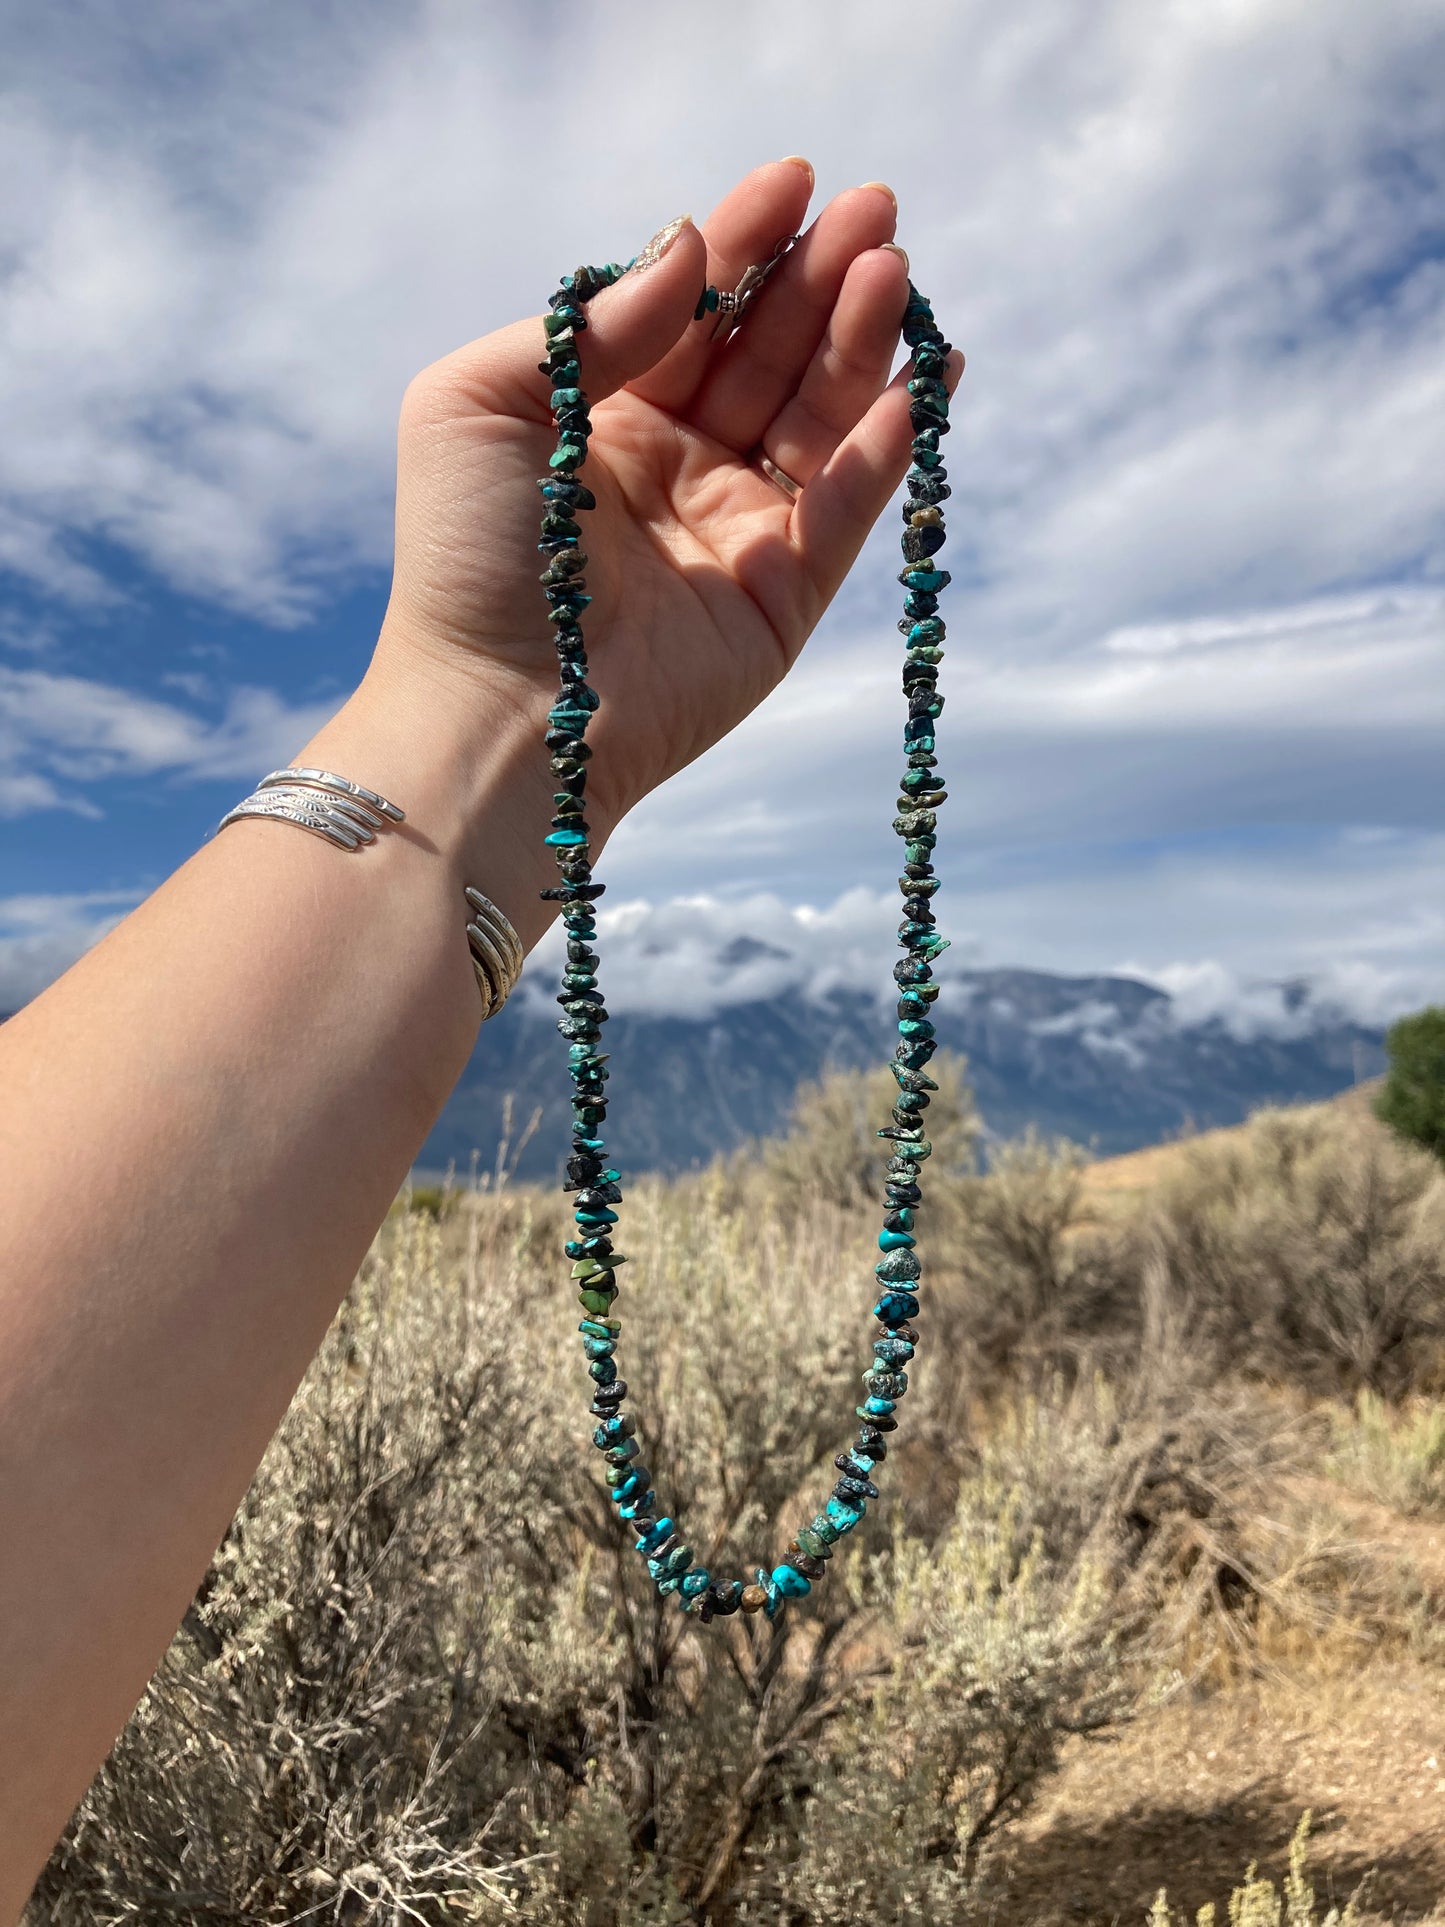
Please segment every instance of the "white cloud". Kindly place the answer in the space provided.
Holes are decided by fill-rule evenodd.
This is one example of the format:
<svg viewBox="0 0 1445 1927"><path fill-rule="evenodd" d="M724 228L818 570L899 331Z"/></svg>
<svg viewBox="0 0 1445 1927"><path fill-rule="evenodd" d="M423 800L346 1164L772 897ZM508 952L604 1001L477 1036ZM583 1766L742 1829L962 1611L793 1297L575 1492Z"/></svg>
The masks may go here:
<svg viewBox="0 0 1445 1927"><path fill-rule="evenodd" d="M121 918L139 900L140 892L102 891L76 894L34 894L0 897L0 1016L12 1012L45 987Z"/></svg>
<svg viewBox="0 0 1445 1927"><path fill-rule="evenodd" d="M85 815L97 815L96 803L83 787L110 778L166 773L192 779L240 776L289 761L334 709L335 703L295 709L270 690L242 687L230 691L222 716L213 723L175 705L99 681L31 669L0 668L0 815L18 815L37 810L62 809Z"/></svg>
<svg viewBox="0 0 1445 1927"><path fill-rule="evenodd" d="M1445 964L1438 738L1445 713L1445 374L1438 208L1445 193L1445 37L1414 0L1240 0L1192 9L1125 0L936 9L927 62L905 57L892 13L869 0L737 1L724 18L643 0L576 15L568 56L598 102L583 167L557 166L556 42L536 9L356 3L345 19L271 0L199 11L167 1L128 12L69 0L17 31L0 114L0 565L81 610L115 597L91 539L119 545L176 587L277 623L303 622L335 585L388 562L395 404L417 366L533 305L575 259L624 255L684 205L701 212L742 168L771 153L809 152L824 195L870 174L896 186L915 275L970 358L953 442L943 864L980 956L1094 970L1131 956L1152 972L1219 968L1218 1007L1242 1010L1243 985L1303 970L1366 1009L1412 995ZM858 905L893 873L895 526L885 524L796 674L742 728L623 825L604 859L615 897L831 903L829 939L851 959L874 915ZM96 806L66 784L148 772L247 774L294 749L314 719L264 691L233 690L216 720L79 675L0 684L1 809ZM672 935L645 982L705 1002L782 965L757 955L733 979Z"/></svg>

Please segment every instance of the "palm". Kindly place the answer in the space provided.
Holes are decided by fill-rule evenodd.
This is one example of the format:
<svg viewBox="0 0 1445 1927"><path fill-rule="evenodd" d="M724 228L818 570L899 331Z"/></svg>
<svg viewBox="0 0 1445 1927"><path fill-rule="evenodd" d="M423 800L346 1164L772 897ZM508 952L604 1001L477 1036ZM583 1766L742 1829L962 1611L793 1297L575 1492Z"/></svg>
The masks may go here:
<svg viewBox="0 0 1445 1927"><path fill-rule="evenodd" d="M603 699L590 738L596 749L592 788L618 813L716 741L767 694L794 660L908 459L906 398L885 389L907 287L898 254L878 252L892 231L893 206L881 190L856 190L830 203L729 342L713 344L707 324L687 325L706 249L706 276L724 287L801 223L808 182L798 166L777 163L750 176L719 206L702 233L687 229L658 264L597 298L583 342L583 385L597 400L584 479L598 504L583 520L591 605L584 619L592 683ZM535 322L502 331L454 357L449 405L438 411L430 389L428 432L403 459L400 514L426 522L425 562L408 586L399 542L398 583L435 633L501 660L542 689L556 677L535 542L541 501L533 485L555 444L544 383L535 371L540 330ZM758 445L807 488L795 505L746 458ZM662 330L663 354L648 353L647 329Z"/></svg>

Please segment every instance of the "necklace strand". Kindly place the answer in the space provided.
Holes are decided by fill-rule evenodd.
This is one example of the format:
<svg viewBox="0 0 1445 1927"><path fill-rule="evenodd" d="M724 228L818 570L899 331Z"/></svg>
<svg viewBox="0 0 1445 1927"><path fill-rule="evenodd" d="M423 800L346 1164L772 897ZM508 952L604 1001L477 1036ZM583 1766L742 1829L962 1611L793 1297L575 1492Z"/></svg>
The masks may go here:
<svg viewBox="0 0 1445 1927"><path fill-rule="evenodd" d="M893 829L903 840L901 958L895 965L898 1042L890 1067L899 1088L889 1123L877 1136L891 1142L878 1243L876 1325L856 1440L833 1461L840 1474L822 1510L800 1528L775 1567L756 1569L753 1583L718 1579L696 1562L678 1524L660 1510L615 1359L621 1326L612 1313L623 1256L612 1243L622 1197L621 1172L607 1164L601 1130L606 1114L607 1054L598 1049L607 1011L598 983L595 903L606 887L592 880L585 803L588 725L600 703L589 683L581 617L589 604L578 514L596 508L595 496L580 480L591 429L577 346L588 301L632 265L610 263L564 276L545 317L546 355L538 370L547 377L559 443L538 486L545 500L538 549L548 560L542 576L560 667L560 688L544 738L556 784L548 844L559 866L560 882L540 894L561 904L567 939L558 1028L569 1044L573 1126L564 1190L573 1194L574 1237L564 1244L584 1316L579 1327L592 1385L593 1442L604 1458L610 1495L658 1591L703 1621L741 1611L774 1617L823 1578L835 1544L858 1525L878 1490L872 1476L884 1459L916 1347L921 1271L915 1235L922 1165L931 1153L922 1118L936 1085L924 1069L937 1048L930 1010L939 988L930 966L946 946L934 918L936 810L945 799L935 753L935 720L944 705L936 687L945 631L937 612L939 593L951 578L934 561L945 540L941 503L951 494L938 445L949 426L945 375L949 350L928 303L910 283L901 336L911 351L910 418L914 433L903 510L903 667L905 767ZM708 287L694 318L719 310L719 291Z"/></svg>

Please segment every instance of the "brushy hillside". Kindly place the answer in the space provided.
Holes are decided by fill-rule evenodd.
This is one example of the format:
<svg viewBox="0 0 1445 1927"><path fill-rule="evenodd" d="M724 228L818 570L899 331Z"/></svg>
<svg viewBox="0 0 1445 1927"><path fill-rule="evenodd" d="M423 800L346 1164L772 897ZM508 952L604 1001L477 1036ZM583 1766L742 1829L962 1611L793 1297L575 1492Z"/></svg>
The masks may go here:
<svg viewBox="0 0 1445 1927"><path fill-rule="evenodd" d="M978 1173L969 1088L955 1065L939 1107L939 1167L921 1225L928 1289L918 1367L880 1501L803 1610L700 1628L651 1594L612 1520L589 1431L560 1196L518 1188L405 1199L383 1229L146 1699L50 1864L27 1918L43 1923L519 1922L542 1927L663 1927L663 1923L942 1923L1185 1920L1214 1900L1243 1926L1430 1917L1445 1888L1445 1788L1382 1820L1378 1796L1393 1754L1376 1731L1365 1783L1311 1748L1364 1681L1367 1705L1421 1712L1445 1690L1442 1442L1436 1401L1445 1385L1445 1174L1362 1113L1329 1109L1263 1115L1227 1140L1182 1149L1163 1184L1102 1212L1076 1150L1025 1139ZM624 1358L649 1465L708 1566L741 1571L777 1551L776 1524L830 1486L865 1359L876 1215L869 1117L888 1102L869 1073L805 1092L792 1134L686 1180L633 1185L625 1218ZM1301 1816L1313 1805L1318 1874L1306 1871Z"/></svg>

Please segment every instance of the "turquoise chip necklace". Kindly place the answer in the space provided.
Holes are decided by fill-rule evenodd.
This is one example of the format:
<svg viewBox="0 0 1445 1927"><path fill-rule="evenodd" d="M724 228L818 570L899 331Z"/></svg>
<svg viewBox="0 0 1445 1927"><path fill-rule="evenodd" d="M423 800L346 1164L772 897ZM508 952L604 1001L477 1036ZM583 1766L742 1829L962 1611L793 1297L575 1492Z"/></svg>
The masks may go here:
<svg viewBox="0 0 1445 1927"><path fill-rule="evenodd" d="M911 284L901 335L911 351L910 417L914 432L903 510L903 613L904 771L894 829L903 841L901 959L895 965L898 1043L890 1066L899 1088L889 1124L877 1134L892 1143L883 1198L872 1347L856 1440L833 1461L840 1475L822 1509L798 1529L775 1566L755 1570L754 1583L716 1577L697 1563L677 1521L665 1514L645 1464L615 1357L622 1326L613 1313L623 1255L612 1242L622 1200L621 1172L608 1164L603 1136L608 1072L598 1043L608 1014L598 983L595 902L605 887L592 881L585 803L588 726L601 701L589 683L581 617L589 604L578 516L595 507L595 496L580 480L591 428L578 351L587 302L632 264L575 269L550 299L542 374L548 378L558 442L538 486L545 501L538 548L548 560L542 576L560 667L560 688L544 738L556 784L548 844L559 866L560 883L541 894L561 904L567 939L558 1028L569 1044L573 1123L565 1189L574 1195L575 1236L565 1244L583 1313L579 1328L592 1386L593 1443L603 1456L611 1498L660 1595L675 1594L682 1609L704 1622L741 1611L774 1618L823 1579L835 1544L859 1524L872 1498L917 1345L921 1265L914 1236L922 1167L931 1150L922 1122L934 1084L925 1069L935 1050L933 961L946 946L934 918L936 811L945 798L935 752L935 721L944 704L936 686L945 630L936 610L950 574L935 563L945 538L941 505L950 492L938 445L948 429L947 344L926 301ZM718 309L718 290L709 287L698 301L697 319Z"/></svg>

